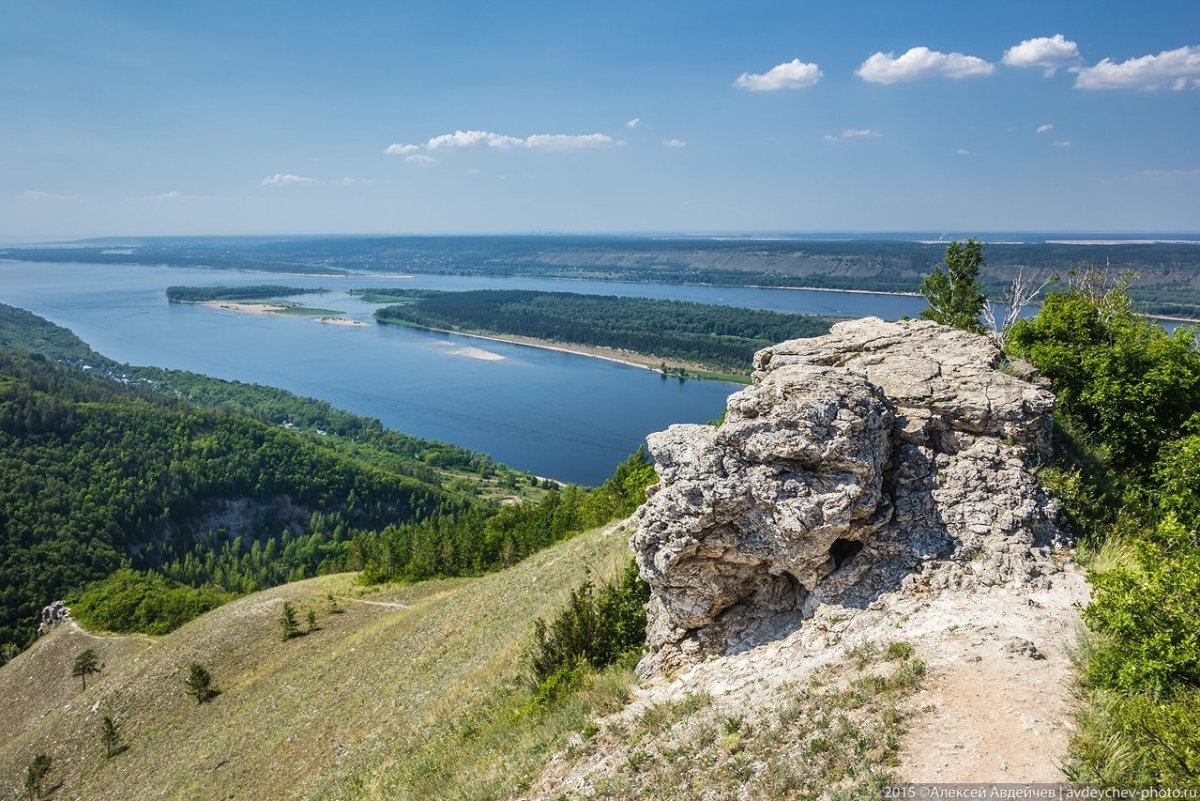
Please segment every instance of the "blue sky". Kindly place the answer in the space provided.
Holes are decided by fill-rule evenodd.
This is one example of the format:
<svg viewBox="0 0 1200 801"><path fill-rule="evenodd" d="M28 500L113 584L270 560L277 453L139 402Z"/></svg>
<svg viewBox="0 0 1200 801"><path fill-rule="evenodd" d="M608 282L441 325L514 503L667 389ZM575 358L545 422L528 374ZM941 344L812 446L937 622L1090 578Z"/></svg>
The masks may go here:
<svg viewBox="0 0 1200 801"><path fill-rule="evenodd" d="M0 238L10 240L111 234L555 232L1200 230L1200 3L1185 2L835 2L373 3L0 2Z"/></svg>

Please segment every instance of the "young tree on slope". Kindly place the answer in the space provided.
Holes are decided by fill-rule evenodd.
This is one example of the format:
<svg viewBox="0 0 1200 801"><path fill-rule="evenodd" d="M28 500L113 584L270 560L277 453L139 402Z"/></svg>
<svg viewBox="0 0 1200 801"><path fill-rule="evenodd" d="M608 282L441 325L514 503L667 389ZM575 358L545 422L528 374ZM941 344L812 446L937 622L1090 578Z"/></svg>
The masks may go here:
<svg viewBox="0 0 1200 801"><path fill-rule="evenodd" d="M82 682L83 689L86 690L86 682L87 676L101 671L103 667L99 661L98 657L94 650L89 648L79 654L74 661L71 673L72 677L80 677Z"/></svg>
<svg viewBox="0 0 1200 801"><path fill-rule="evenodd" d="M974 237L963 242L953 242L948 245L945 258L945 270L940 264L921 282L920 291L929 304L929 308L921 312L921 317L946 325L977 333L985 333L980 318L987 302L979 276L984 260L984 245Z"/></svg>

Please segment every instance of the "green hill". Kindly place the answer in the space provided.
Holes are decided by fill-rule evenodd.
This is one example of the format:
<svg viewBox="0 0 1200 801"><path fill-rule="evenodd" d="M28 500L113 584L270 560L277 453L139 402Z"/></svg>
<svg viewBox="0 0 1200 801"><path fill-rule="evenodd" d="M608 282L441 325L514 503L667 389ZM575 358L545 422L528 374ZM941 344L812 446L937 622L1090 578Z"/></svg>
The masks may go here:
<svg viewBox="0 0 1200 801"><path fill-rule="evenodd" d="M0 745L0 796L18 797L28 763L41 752L53 759L46 787L59 786L55 798L286 799L504 798L539 771L547 756L594 713L623 704L629 671L611 673L548 713L531 709L521 676L535 618L551 616L582 581L614 575L628 560L627 531L619 525L586 533L533 555L516 566L487 576L363 588L348 574L321 577L268 590L225 605L162 637L103 637L65 623L0 670L0 730L11 733ZM277 621L284 600L317 612L319 631L283 642ZM206 665L222 694L202 706L185 693L184 677L192 661ZM86 648L94 648L105 667L84 689L70 674L73 659ZM117 720L127 750L107 760L98 734L104 715ZM334 593L344 614L329 614L327 594Z"/></svg>

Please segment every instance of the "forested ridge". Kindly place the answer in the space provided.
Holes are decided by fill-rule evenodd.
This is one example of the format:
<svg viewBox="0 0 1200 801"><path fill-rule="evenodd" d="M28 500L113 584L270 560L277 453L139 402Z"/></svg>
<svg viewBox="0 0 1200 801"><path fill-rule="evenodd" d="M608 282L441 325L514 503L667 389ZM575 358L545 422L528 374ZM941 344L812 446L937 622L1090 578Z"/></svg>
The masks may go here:
<svg viewBox="0 0 1200 801"><path fill-rule="evenodd" d="M375 311L378 321L478 333L510 334L553 341L628 350L656 358L681 360L718 370L747 372L754 352L782 340L826 334L832 321L828 318L678 301L525 290L476 290L432 295L404 305L390 306Z"/></svg>
<svg viewBox="0 0 1200 801"><path fill-rule="evenodd" d="M239 414L199 408L48 362L42 356L0 351L0 526L4 539L0 579L0 643L26 643L41 605L92 580L102 578L127 562L138 568L155 568L186 556L206 531L193 529L209 515L222 511L218 501L249 499L269 509L240 534L260 541L286 527L307 529L311 512L334 514L349 528L378 529L395 522L424 517L441 508L455 514L469 508L470 500L415 479L383 471L313 443L291 431ZM269 512L270 505L283 497L291 513L284 519ZM190 576L197 584L217 579L217 575Z"/></svg>

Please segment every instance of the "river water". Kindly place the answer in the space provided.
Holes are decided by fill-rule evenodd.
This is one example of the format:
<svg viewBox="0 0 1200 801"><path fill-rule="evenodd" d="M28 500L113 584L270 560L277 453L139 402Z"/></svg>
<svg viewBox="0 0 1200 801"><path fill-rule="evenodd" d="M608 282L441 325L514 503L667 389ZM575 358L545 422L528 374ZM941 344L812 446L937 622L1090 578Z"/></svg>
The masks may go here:
<svg viewBox="0 0 1200 801"><path fill-rule="evenodd" d="M347 294L348 289L387 286L445 289L518 288L677 299L743 307L843 316L914 317L925 304L916 297L822 291L705 287L513 278L357 276L344 279L187 268L0 261L0 302L28 310L69 329L102 354L125 363L188 370L218 377L281 387L381 421L389 427L421 437L447 441L491 454L496 460L541 475L584 484L597 484L650 433L679 422L702 422L719 416L734 385L718 382L665 380L653 371L550 350L374 324L371 316L376 307ZM265 283L332 289L330 293L292 298L306 305L337 310L369 325L358 327L326 325L306 317L275 314L256 315L166 302L166 286L235 286Z"/></svg>

